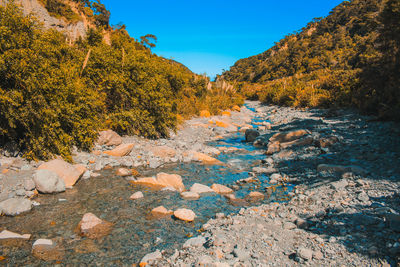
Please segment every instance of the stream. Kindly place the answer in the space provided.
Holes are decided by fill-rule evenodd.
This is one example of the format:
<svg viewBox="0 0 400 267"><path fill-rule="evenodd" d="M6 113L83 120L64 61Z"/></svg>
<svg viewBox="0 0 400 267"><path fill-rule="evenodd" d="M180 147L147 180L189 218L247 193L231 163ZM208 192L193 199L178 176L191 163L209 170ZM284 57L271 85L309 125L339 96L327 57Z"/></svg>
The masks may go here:
<svg viewBox="0 0 400 267"><path fill-rule="evenodd" d="M153 191L146 187L133 185L124 178L115 175L115 169L102 171L99 177L81 181L72 189L56 195L41 195L37 201L41 203L30 212L16 217L0 217L0 228L19 233L32 233L32 241L40 238L53 239L65 249L64 259L58 263L62 265L119 266L127 266L139 262L144 255L158 249L172 255L190 237L198 235L202 230L202 226L217 213L232 214L238 213L242 207L265 203L287 201L288 194L292 189L291 185L269 185L267 175L257 175L257 182L241 184L234 192L239 201L230 201L223 196L215 194L206 195L197 200L184 200L178 192L162 191ZM192 184L199 183L211 186L214 182L232 187L235 181L249 177L254 162L265 159L263 151L244 141L244 133L237 132L223 139L207 144L216 147L235 147L240 149L232 153L222 153L216 158L224 163L224 165L203 165L199 163L187 163L171 164L155 169L138 169L143 176L153 176L160 172L172 173L181 175L186 188L190 188ZM112 232L102 239L94 240L80 237L75 230L83 215L89 211L100 218L114 224ZM31 253L31 243L26 241L18 245L0 246L0 255L6 255L9 266L34 266L53 265L34 258ZM190 223L177 220L170 216L156 220L150 216L150 210L161 205L171 210L186 208L193 210L197 216L194 222ZM256 203L243 200L252 190L265 193L265 199ZM129 200L130 195L137 191L143 191L144 198L136 200ZM260 122L262 118L255 118L252 122Z"/></svg>

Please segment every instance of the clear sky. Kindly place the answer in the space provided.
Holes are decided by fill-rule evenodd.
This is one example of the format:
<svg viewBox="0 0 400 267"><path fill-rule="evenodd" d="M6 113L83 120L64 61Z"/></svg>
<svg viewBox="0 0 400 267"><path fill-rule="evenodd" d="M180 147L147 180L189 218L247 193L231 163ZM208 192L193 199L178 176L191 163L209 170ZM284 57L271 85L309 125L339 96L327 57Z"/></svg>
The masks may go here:
<svg viewBox="0 0 400 267"><path fill-rule="evenodd" d="M111 24L123 23L132 37L136 38L148 34L154 34L158 37L157 47L152 51L159 55L176 60L184 64L197 73L205 73L209 76L213 77L224 69L229 69L238 59L251 56L265 51L286 35L302 28L315 17L327 16L332 8L344 0L280 0L275 1L269 0L206 0L200 1L184 0L101 0L111 12Z"/></svg>

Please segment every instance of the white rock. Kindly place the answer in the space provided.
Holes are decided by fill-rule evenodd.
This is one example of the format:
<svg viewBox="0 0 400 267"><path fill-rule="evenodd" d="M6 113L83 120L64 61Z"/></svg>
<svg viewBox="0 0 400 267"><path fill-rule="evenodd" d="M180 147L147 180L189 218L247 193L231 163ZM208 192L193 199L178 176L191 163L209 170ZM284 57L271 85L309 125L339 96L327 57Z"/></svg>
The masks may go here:
<svg viewBox="0 0 400 267"><path fill-rule="evenodd" d="M41 245L42 246L53 246L54 244L52 240L46 239L40 239L36 240L33 244L33 247Z"/></svg>
<svg viewBox="0 0 400 267"><path fill-rule="evenodd" d="M191 192L194 192L198 194L209 193L214 193L214 190L212 189L208 186L202 184L196 183L195 184L194 183L190 189Z"/></svg>
<svg viewBox="0 0 400 267"><path fill-rule="evenodd" d="M185 191L187 192L182 192L181 195L182 198L189 200L196 200L200 198L200 195L197 193L189 191Z"/></svg>
<svg viewBox="0 0 400 267"><path fill-rule="evenodd" d="M22 235L6 230L3 230L0 234L0 240L9 239L26 239L26 240L30 239L31 235L30 234L26 234Z"/></svg>
<svg viewBox="0 0 400 267"><path fill-rule="evenodd" d="M139 192L136 192L130 196L130 199L134 200L139 199L144 197L143 193L141 191L137 191Z"/></svg>
<svg viewBox="0 0 400 267"><path fill-rule="evenodd" d="M37 170L33 176L33 180L35 184L37 190L42 193L56 193L65 191L65 184L64 180L60 178L58 174L52 171L45 169L39 169L41 170Z"/></svg>
<svg viewBox="0 0 400 267"><path fill-rule="evenodd" d="M29 199L19 198L11 198L4 201L0 202L0 213L4 213L6 215L11 216L15 216L25 212L30 211L32 207L32 203Z"/></svg>

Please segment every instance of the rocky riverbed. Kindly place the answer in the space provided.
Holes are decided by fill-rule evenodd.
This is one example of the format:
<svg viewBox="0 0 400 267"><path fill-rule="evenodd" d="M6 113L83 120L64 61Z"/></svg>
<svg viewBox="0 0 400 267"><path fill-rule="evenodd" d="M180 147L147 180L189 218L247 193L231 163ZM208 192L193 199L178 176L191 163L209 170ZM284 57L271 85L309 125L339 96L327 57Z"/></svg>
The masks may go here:
<svg viewBox="0 0 400 267"><path fill-rule="evenodd" d="M161 240L145 244L146 250L152 252L137 260L134 256L127 260L115 261L118 256L114 256L112 264L125 265L129 262L163 266L288 266L299 265L322 266L395 266L399 263L400 245L399 185L400 179L400 126L390 122L377 122L349 111L300 110L271 106L262 106L255 102L249 102L240 110L224 112L222 116L210 117L205 111L202 117L187 121L170 139L148 140L137 137L120 137L111 132L103 132L96 148L90 153L76 152L73 158L75 165L60 163L27 162L21 158L1 157L0 210L8 216L23 214L12 218L0 218L0 230L19 230L20 234L32 234L34 238L22 238L25 246L32 240L48 237L20 228L9 229L12 221L30 215L29 211L36 206L50 203L49 198L60 200L58 196L69 197L71 193L93 183L93 188L97 178L117 172L117 176L130 183L138 183L144 193L133 191L132 199L151 199L140 186L160 186L165 189L185 192L178 198L172 197L166 209L156 209L169 217L179 218L183 214L198 224L198 236L176 240L173 253L170 246L157 247ZM47 241L41 241L33 245L33 255L46 260L42 249L49 248L54 255L60 254L57 259L47 259L69 265L61 260L69 242L76 242L75 236L61 240L53 236L58 233L54 230ZM202 184L227 200L228 205L215 198L209 199L195 195L196 190L188 187L195 182L188 177L197 171L209 178L201 180ZM90 218L99 229L110 231L106 214L97 214L100 218L79 214L79 219ZM7 236L2 241L4 261L17 263L14 258L7 258L7 254L16 255L15 249L9 249L11 237ZM96 256L97 246L83 238L80 242L81 249ZM183 178L159 176L161 171L180 171ZM207 201L213 202L209 209L218 214L202 213L201 205ZM131 206L120 201L125 210L116 214L127 216ZM75 219L64 229L76 227L79 221ZM112 241L106 238L102 243L112 247ZM159 198L166 198L165 193L152 193ZM188 232L188 225L182 224L178 228ZM199 162L204 168L193 167L192 162ZM124 190L111 185L105 190ZM198 219L182 207L199 214ZM141 177L155 175L150 182ZM124 195L113 192L113 200ZM62 167L67 168L64 172L54 175ZM185 176L182 170L186 168L190 174ZM99 179L99 183L106 183L106 179ZM65 192L49 196L43 194ZM212 215L214 219L202 221ZM94 263L93 258L84 258L89 261ZM8 155L17 155L11 150ZM86 261L71 261L76 264ZM84 188L89 196L90 189ZM281 196L275 197L277 190ZM264 204L256 206L261 200Z"/></svg>

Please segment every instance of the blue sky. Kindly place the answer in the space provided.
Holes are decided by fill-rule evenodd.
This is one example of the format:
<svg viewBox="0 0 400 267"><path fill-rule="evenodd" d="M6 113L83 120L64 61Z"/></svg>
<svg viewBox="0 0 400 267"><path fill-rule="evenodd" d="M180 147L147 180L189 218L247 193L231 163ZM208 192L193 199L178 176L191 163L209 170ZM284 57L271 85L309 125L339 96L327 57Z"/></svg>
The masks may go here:
<svg viewBox="0 0 400 267"><path fill-rule="evenodd" d="M146 34L155 34L158 38L157 47L152 51L159 55L176 60L184 64L197 73L205 73L212 77L233 65L238 59L251 56L265 51L286 35L302 28L315 17L327 16L332 8L339 4L343 0L307 0L303 1L295 0L278 1L264 0L205 0L201 1L187 0L101 0L111 12L111 24L123 23L132 37L137 38Z"/></svg>

